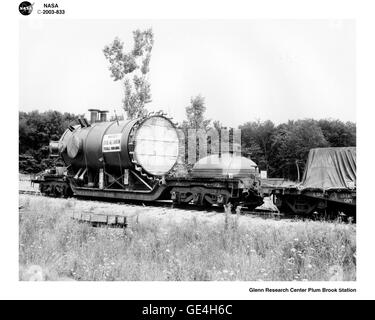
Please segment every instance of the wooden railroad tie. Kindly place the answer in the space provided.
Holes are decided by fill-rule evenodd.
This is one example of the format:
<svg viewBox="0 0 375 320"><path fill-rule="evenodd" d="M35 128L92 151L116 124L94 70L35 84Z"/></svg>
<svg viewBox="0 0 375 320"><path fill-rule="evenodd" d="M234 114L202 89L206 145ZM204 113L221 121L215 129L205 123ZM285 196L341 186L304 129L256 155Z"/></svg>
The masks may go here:
<svg viewBox="0 0 375 320"><path fill-rule="evenodd" d="M98 226L105 225L113 227L121 227L125 228L128 227L128 223L127 218L126 216L117 215L97 214L92 213L88 212L76 212L74 211L70 213L70 217L75 220L92 224L94 226Z"/></svg>

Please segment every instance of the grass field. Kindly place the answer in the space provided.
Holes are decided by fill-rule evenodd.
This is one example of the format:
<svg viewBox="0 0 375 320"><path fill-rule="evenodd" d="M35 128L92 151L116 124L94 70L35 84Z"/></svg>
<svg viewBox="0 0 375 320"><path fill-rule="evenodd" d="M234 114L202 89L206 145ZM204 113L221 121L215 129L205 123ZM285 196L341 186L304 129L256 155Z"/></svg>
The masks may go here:
<svg viewBox="0 0 375 320"><path fill-rule="evenodd" d="M20 201L23 207L20 211L19 230L19 248L20 280L29 280L31 273L45 280L238 280L246 281L261 280L281 281L286 280L312 281L317 280L356 280L356 225L330 222L296 221L279 221L225 214L218 214L213 221L200 219L199 214L179 220L167 215L159 219L142 219L142 212L133 216L127 229L117 229L104 227L96 228L84 223L79 223L69 218L67 212L80 209L74 200L60 200L21 196Z"/></svg>

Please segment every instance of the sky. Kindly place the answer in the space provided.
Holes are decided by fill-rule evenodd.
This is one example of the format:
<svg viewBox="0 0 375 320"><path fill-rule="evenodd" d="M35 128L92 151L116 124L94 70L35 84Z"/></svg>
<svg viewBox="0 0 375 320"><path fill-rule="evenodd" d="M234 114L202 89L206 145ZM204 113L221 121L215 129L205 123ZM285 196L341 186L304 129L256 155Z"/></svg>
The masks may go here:
<svg viewBox="0 0 375 320"><path fill-rule="evenodd" d="M117 36L124 42L126 51L131 50L133 46L132 30L152 27L155 41L151 56L149 79L151 84L152 102L145 106L149 111L163 110L180 123L185 117L185 107L189 105L190 98L199 94L205 98L206 118L220 121L227 126L236 127L248 121L271 120L277 124L290 120L309 118L319 119L326 118L339 119L343 121L356 121L355 92L355 20L127 20L24 20L20 21L19 81L20 85L19 109L23 111L40 110L56 110L80 114L87 113L88 108L100 108L121 113L121 106L124 93L122 81L113 81L108 70L109 65L101 50Z"/></svg>

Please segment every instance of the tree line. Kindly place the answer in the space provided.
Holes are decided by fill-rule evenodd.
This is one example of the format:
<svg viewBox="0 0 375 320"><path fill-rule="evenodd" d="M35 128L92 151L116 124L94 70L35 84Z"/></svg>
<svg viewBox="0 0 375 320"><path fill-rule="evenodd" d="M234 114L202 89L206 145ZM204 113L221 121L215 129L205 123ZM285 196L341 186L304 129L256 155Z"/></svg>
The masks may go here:
<svg viewBox="0 0 375 320"><path fill-rule="evenodd" d="M31 173L35 173L46 169L51 166L52 162L49 156L49 142L52 140L58 141L63 133L71 122L77 118L76 115L69 113L62 113L58 111L51 111L41 112L34 110L36 111L27 112L19 111L19 168L20 172Z"/></svg>
<svg viewBox="0 0 375 320"><path fill-rule="evenodd" d="M302 174L309 150L318 147L339 147L356 146L356 124L352 122L343 122L339 120L327 119L318 120L308 119L294 120L276 125L271 120L246 122L238 127L241 131L242 155L250 158L258 164L260 170L267 170L269 177L283 177L288 179L297 180L299 169ZM56 111L37 112L39 111L25 112L19 111L19 168L21 172L38 172L47 168L51 165L48 147L50 140L58 140L71 122L79 117L70 113L63 113ZM208 120L204 118L205 106L203 97L199 96L191 99L190 103L186 108L186 119L179 128L203 128L207 130L213 127L218 130L225 127L219 122Z"/></svg>
<svg viewBox="0 0 375 320"><path fill-rule="evenodd" d="M242 139L242 149L243 153L249 155L258 165L261 170L267 170L268 177L283 177L287 179L296 180L301 176L305 166L309 150L313 148L324 147L348 147L356 146L356 124L353 122L344 122L334 119L323 119L319 120L309 119L301 120L289 120L288 122L275 125L271 120L263 121L256 121L248 122L240 126Z"/></svg>

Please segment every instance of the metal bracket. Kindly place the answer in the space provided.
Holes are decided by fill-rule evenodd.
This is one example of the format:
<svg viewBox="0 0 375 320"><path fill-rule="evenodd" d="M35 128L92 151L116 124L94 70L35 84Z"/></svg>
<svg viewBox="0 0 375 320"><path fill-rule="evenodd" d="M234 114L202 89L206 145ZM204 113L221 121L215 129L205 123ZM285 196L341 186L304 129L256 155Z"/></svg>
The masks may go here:
<svg viewBox="0 0 375 320"><path fill-rule="evenodd" d="M154 189L145 181L136 173L132 170L129 171L140 181L150 190Z"/></svg>

